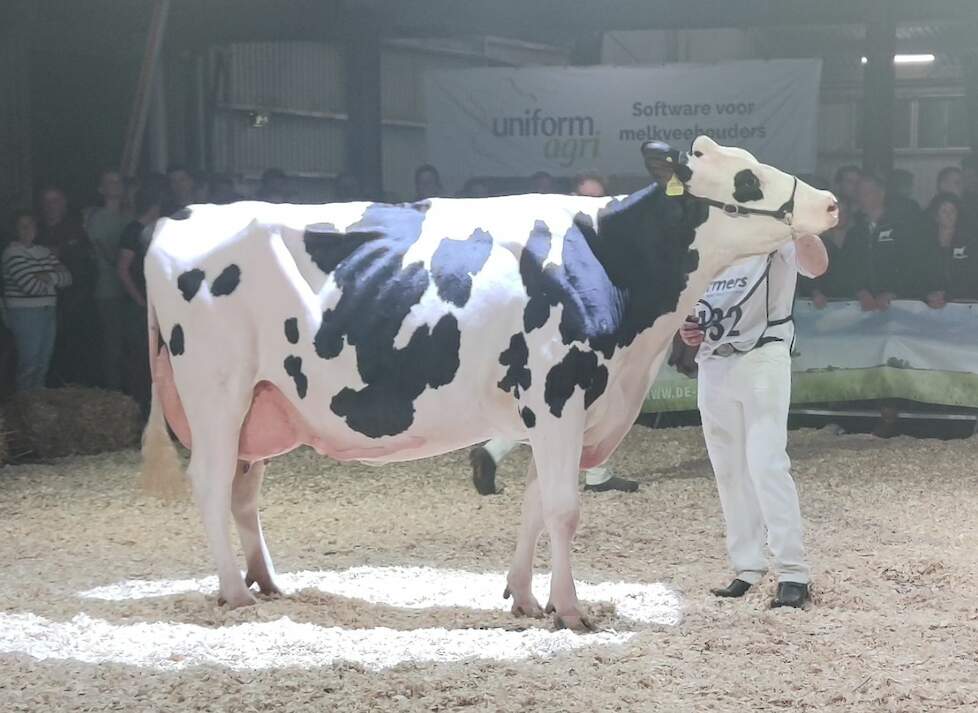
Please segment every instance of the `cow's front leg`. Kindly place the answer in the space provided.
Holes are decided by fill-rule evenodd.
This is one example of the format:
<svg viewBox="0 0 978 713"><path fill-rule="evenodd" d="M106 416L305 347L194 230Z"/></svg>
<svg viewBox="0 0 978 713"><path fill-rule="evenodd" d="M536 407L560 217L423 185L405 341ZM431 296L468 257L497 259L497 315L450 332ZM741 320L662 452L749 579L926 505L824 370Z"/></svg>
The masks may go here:
<svg viewBox="0 0 978 713"><path fill-rule="evenodd" d="M247 563L246 586L257 583L261 592L267 595L277 595L282 593L275 583L275 570L262 531L258 509L258 497L265 472L265 462L259 461L249 467L239 461L233 482L231 507Z"/></svg>
<svg viewBox="0 0 978 713"><path fill-rule="evenodd" d="M544 526L543 516L540 504L540 495L535 464L532 459L527 472L526 485L522 508L522 519L515 552L507 578L507 584L504 594L505 598L513 597L512 611L513 615L540 618L544 616L544 611L532 592L533 561L537 542Z"/></svg>
<svg viewBox="0 0 978 713"><path fill-rule="evenodd" d="M580 609L573 577L570 559L570 548L579 522L580 504L577 488L583 437L584 412L582 408L574 408L568 402L560 418L539 419L535 428L531 430L531 444L538 474L538 481L543 519L551 541L552 575L550 597L546 612L553 612L556 627L579 631L594 630Z"/></svg>

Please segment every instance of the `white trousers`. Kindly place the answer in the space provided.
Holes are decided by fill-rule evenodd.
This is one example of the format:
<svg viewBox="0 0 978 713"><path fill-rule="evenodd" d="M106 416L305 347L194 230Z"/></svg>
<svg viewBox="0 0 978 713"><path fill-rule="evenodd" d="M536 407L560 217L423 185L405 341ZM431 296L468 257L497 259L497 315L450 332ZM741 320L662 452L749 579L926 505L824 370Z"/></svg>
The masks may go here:
<svg viewBox="0 0 978 713"><path fill-rule="evenodd" d="M489 441L484 446L496 464L500 463L503 458L516 447L521 444L516 441L509 441L497 438ZM598 467L585 470L585 482L589 485L598 485L611 479L613 474L610 470L604 467Z"/></svg>
<svg viewBox="0 0 978 713"><path fill-rule="evenodd" d="M765 538L773 556L779 582L808 583L810 575L803 546L803 532L797 491L790 473L790 462L786 451L791 369L789 348L782 342L775 342L741 355L708 358L698 366L698 402L706 445L716 478L719 496L726 523L728 557L738 579L756 584L766 573Z"/></svg>

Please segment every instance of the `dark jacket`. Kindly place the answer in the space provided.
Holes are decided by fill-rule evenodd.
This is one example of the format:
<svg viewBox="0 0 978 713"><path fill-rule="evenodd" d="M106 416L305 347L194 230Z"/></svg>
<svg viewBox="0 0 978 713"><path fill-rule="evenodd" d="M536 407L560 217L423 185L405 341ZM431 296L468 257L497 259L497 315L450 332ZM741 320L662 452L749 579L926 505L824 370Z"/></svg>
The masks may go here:
<svg viewBox="0 0 978 713"><path fill-rule="evenodd" d="M889 291L900 298L918 298L923 296L919 277L917 273L926 231L918 215L888 208L874 225L862 214L856 216L847 236L845 257L849 262L854 274L855 292L865 289L875 295Z"/></svg>
<svg viewBox="0 0 978 713"><path fill-rule="evenodd" d="M817 290L829 298L844 299L853 299L858 288L857 286L861 280L859 273L862 268L859 263L851 243L848 239L840 246L828 236L823 236L822 239L828 255L828 268L824 274L813 280L800 277L799 282L811 283L811 291Z"/></svg>
<svg viewBox="0 0 978 713"><path fill-rule="evenodd" d="M924 296L934 292L943 291L947 300L978 298L978 250L972 242L957 234L949 246L945 247L937 243L936 229L932 229L932 233L921 255L920 268L920 278Z"/></svg>

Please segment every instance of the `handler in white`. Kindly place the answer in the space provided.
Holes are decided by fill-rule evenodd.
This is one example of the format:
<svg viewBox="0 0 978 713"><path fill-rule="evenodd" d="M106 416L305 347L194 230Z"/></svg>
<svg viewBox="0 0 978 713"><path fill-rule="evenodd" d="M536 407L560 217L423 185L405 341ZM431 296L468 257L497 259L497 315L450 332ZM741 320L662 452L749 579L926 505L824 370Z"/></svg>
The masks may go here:
<svg viewBox="0 0 978 713"><path fill-rule="evenodd" d="M805 557L799 502L786 451L791 372L790 355L795 336L792 315L797 273L813 278L825 272L829 263L825 248L818 236L801 237L769 255L741 260L715 279L681 330L681 339L690 346L698 346L698 402L707 449L714 471L727 529L728 556L736 577L726 588L711 590L719 597L740 597L761 580L767 570L765 538L774 558L779 587L771 605L801 607L809 600L809 568Z"/></svg>

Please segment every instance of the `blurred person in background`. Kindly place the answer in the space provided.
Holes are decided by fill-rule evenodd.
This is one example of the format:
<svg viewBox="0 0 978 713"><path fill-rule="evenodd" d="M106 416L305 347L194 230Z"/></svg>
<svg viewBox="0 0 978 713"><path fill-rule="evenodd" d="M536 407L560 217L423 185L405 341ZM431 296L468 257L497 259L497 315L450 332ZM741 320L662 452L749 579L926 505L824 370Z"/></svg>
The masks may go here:
<svg viewBox="0 0 978 713"><path fill-rule="evenodd" d="M572 195L595 197L603 197L608 195L608 191L607 184L604 178L596 174L581 174L575 177L572 186Z"/></svg>
<svg viewBox="0 0 978 713"><path fill-rule="evenodd" d="M833 191L839 202L848 202L851 208L856 208L858 205L858 194L859 184L863 174L862 170L858 166L850 164L839 167L835 173L833 183Z"/></svg>
<svg viewBox="0 0 978 713"><path fill-rule="evenodd" d="M40 199L41 218L37 242L50 248L72 276L70 284L58 289L58 323L56 341L48 381L51 386L72 384L97 387L101 382L102 362L102 338L95 295L98 279L98 270L94 249L79 219L69 214L67 198L63 190L53 185L41 190Z"/></svg>
<svg viewBox="0 0 978 713"><path fill-rule="evenodd" d="M929 229L920 264L920 278L923 285L923 296L929 307L940 310L949 300L978 298L978 255L974 253L975 236L963 233L961 219L961 201L954 194L946 193L935 197L928 211Z"/></svg>
<svg viewBox="0 0 978 713"><path fill-rule="evenodd" d="M851 206L844 201L839 203L839 220L837 226L821 236L829 258L828 267L825 273L813 280L810 293L813 304L817 309L823 309L827 304L829 299L853 299L857 289L857 284L860 280L858 273L865 267L850 255L852 251L847 237L851 222Z"/></svg>
<svg viewBox="0 0 978 713"><path fill-rule="evenodd" d="M14 239L3 252L2 265L6 318L15 340L17 355L16 390L21 391L44 388L56 340L57 319L56 315L57 289L69 286L72 278L65 267L58 261L52 250L35 242L37 237L37 225L31 211L19 211L14 218Z"/></svg>
<svg viewBox="0 0 978 713"><path fill-rule="evenodd" d="M528 180L528 193L550 194L559 192L556 186L556 182L553 176L549 173L545 171L538 171L530 176Z"/></svg>
<svg viewBox="0 0 978 713"><path fill-rule="evenodd" d="M124 207L126 195L124 182L118 170L112 168L101 171L98 190L102 204L87 212L85 228L94 249L97 271L95 297L102 338L102 354L101 385L111 390L121 390L123 370L123 333L125 299L122 286L117 276L116 265L120 239L125 228L131 219Z"/></svg>
<svg viewBox="0 0 978 713"><path fill-rule="evenodd" d="M946 166L939 171L936 181L936 195L945 194L952 194L959 198L963 195L964 189L962 170L955 166Z"/></svg>
<svg viewBox="0 0 978 713"><path fill-rule="evenodd" d="M164 215L169 216L193 203L196 195L196 188L194 176L184 165L171 165L167 171L168 193L163 209Z"/></svg>
<svg viewBox="0 0 978 713"><path fill-rule="evenodd" d="M256 200L272 203L280 204L289 202L290 194L288 187L288 180L287 176L283 170L278 168L268 168L261 174L260 183L255 195Z"/></svg>
<svg viewBox="0 0 978 713"><path fill-rule="evenodd" d="M432 164L422 164L415 171L414 175L415 197L416 201L424 200L429 198L442 196L444 192L439 172Z"/></svg>
<svg viewBox="0 0 978 713"><path fill-rule="evenodd" d="M491 195L489 184L484 179L478 178L470 178L464 184L459 197L470 198L485 198Z"/></svg>
<svg viewBox="0 0 978 713"><path fill-rule="evenodd" d="M918 232L920 226L905 220L895 213L887 197L885 185L879 177L867 174L860 181L858 200L859 213L852 221L852 226L846 240L852 243L850 255L853 263L859 266L855 295L864 311L885 310L896 297L914 297L918 291L914 275L922 239Z"/></svg>
<svg viewBox="0 0 978 713"><path fill-rule="evenodd" d="M137 193L134 206L135 218L127 225L121 240L117 263L117 274L127 296L125 327L126 362L125 375L126 391L139 403L144 420L148 417L151 391L150 384L146 298L146 288L144 272L144 259L157 221L160 217L164 195L160 187L149 182Z"/></svg>

